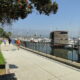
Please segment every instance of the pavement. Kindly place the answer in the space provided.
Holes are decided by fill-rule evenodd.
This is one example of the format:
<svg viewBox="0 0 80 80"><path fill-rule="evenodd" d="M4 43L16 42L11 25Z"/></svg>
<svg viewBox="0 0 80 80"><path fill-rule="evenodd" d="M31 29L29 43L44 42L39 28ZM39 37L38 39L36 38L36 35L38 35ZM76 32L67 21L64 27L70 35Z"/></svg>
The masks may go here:
<svg viewBox="0 0 80 80"><path fill-rule="evenodd" d="M15 73L15 75L17 78L17 80L80 80L80 70L69 66L53 60L47 58L39 55L35 54L32 52L22 49L20 49L18 50L16 46L11 44L10 45L8 44L5 45L3 44L2 43L1 48L2 52L6 60L7 64L9 64L10 71L11 73Z"/></svg>

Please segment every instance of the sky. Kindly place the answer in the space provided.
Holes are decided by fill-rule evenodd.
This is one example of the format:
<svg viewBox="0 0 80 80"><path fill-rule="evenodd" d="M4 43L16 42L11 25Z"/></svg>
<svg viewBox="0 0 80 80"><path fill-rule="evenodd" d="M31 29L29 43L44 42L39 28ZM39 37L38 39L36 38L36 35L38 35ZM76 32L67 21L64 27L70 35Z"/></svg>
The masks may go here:
<svg viewBox="0 0 80 80"><path fill-rule="evenodd" d="M59 8L57 14L51 14L50 16L42 15L44 14L40 15L37 11L33 11L33 12L32 14L28 14L30 15L25 19L21 20L21 19L17 21L12 24L12 27L7 28L9 27L7 25L6 29L8 30L12 30L14 33L19 34L34 35L34 34L43 35L48 35L48 37L51 31L60 30L64 30L69 32L69 36L75 37L80 35L80 0L56 0L57 4L58 2Z"/></svg>

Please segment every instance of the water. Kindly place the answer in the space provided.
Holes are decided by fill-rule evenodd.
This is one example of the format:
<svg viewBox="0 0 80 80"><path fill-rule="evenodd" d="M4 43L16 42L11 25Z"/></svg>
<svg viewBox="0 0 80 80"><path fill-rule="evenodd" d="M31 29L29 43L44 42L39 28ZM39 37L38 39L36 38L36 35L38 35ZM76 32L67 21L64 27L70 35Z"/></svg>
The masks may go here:
<svg viewBox="0 0 80 80"><path fill-rule="evenodd" d="M74 49L70 50L68 49L64 49L54 48L56 49L52 48L51 49L50 43L44 43L40 42L36 43L32 42L24 42L22 45L34 50L36 50L42 52L46 54L50 54L50 55L59 57L73 61L80 62L80 49L78 50L72 50Z"/></svg>

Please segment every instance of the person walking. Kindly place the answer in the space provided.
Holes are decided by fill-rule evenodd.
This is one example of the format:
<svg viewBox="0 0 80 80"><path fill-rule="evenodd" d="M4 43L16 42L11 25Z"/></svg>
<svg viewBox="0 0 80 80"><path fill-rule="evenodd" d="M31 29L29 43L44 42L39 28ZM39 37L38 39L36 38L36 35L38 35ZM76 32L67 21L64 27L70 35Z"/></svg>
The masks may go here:
<svg viewBox="0 0 80 80"><path fill-rule="evenodd" d="M9 36L8 41L10 45L11 43L11 38Z"/></svg>
<svg viewBox="0 0 80 80"><path fill-rule="evenodd" d="M3 39L3 42L6 46L6 39Z"/></svg>
<svg viewBox="0 0 80 80"><path fill-rule="evenodd" d="M16 41L16 42L18 49L19 50L21 42L19 39L17 40Z"/></svg>
<svg viewBox="0 0 80 80"><path fill-rule="evenodd" d="M15 43L15 40L13 39L12 38L11 42L14 46Z"/></svg>

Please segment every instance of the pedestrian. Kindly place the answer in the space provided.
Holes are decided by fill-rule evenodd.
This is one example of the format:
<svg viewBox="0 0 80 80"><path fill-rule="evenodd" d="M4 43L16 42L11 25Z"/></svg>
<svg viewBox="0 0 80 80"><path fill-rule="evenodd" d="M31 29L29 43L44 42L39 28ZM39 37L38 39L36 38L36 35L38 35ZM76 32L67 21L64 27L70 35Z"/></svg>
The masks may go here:
<svg viewBox="0 0 80 80"><path fill-rule="evenodd" d="M16 41L16 42L18 49L19 50L21 42L19 39L17 40Z"/></svg>
<svg viewBox="0 0 80 80"><path fill-rule="evenodd" d="M6 39L3 39L3 42L6 46Z"/></svg>
<svg viewBox="0 0 80 80"><path fill-rule="evenodd" d="M9 36L8 41L10 45L11 43L11 38Z"/></svg>
<svg viewBox="0 0 80 80"><path fill-rule="evenodd" d="M15 40L13 39L12 38L11 42L14 46L15 43Z"/></svg>

